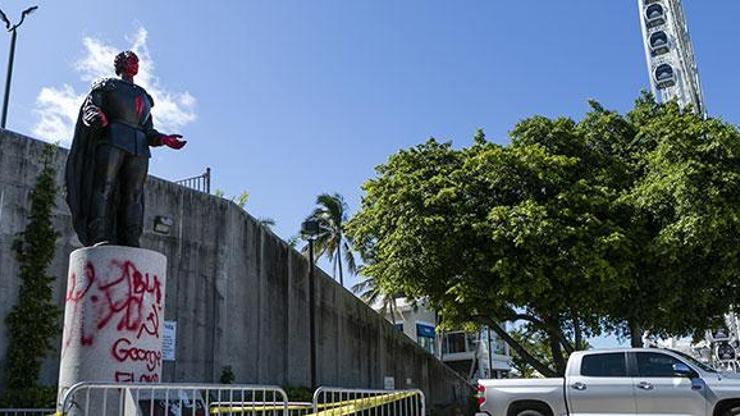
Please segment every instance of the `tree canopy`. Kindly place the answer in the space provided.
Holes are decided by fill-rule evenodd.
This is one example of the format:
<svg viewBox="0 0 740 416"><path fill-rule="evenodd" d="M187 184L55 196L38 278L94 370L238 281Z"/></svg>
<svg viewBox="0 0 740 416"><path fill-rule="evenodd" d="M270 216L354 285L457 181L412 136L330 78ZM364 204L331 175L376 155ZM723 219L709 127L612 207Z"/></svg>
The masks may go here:
<svg viewBox="0 0 740 416"><path fill-rule="evenodd" d="M511 143L502 145L487 141L482 131L478 131L471 146L459 148L432 139L413 148L399 151L377 168L377 176L365 183L361 209L350 221L346 230L363 257L373 260L362 269L364 275L373 277L385 291L427 299L448 323L475 322L489 326L542 375L563 374L567 354L586 345L585 338L607 332L630 338L638 346L644 330L659 336L696 334L716 325L738 300L740 200L740 135L735 127L715 118L706 120L689 110L681 110L675 103L659 104L645 93L627 115L621 115L591 101L591 111L579 122L566 118L531 117L518 123L510 133ZM548 343L552 360L544 361L528 352L525 344L511 337L500 324L509 321L527 325Z"/></svg>

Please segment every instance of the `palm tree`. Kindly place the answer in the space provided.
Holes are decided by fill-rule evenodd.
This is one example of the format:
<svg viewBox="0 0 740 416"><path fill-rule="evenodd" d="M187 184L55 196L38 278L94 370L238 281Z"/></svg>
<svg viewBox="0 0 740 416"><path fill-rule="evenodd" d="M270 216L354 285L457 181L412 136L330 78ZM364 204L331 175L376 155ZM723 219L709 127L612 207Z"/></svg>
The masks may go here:
<svg viewBox="0 0 740 416"><path fill-rule="evenodd" d="M398 311L397 300L398 296L394 294L387 294L378 283L376 277L367 277L363 280L352 287L352 291L360 297L365 303L373 308L380 306L379 312L385 317L390 313L393 325L398 321L397 316Z"/></svg>
<svg viewBox="0 0 740 416"><path fill-rule="evenodd" d="M340 283L343 287L343 268L342 257L344 257L348 271L353 274L356 272L356 265L352 249L352 242L344 234L344 224L348 218L348 206L340 194L322 194L318 196L316 202L317 206L308 218L317 221L321 230L314 243L314 254L316 259L324 255L333 263L333 273L335 280L338 272ZM302 250L307 253L308 245Z"/></svg>

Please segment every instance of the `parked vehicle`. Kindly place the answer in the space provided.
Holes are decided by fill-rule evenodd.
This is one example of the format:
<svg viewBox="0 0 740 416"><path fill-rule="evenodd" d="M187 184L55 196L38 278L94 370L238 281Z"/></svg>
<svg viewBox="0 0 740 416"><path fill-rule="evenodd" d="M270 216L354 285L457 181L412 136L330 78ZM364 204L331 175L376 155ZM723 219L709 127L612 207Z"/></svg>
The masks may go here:
<svg viewBox="0 0 740 416"><path fill-rule="evenodd" d="M657 349L625 349L623 350L588 351L574 352L569 359L564 378L488 380L479 380L479 396L480 412L475 416L554 416L637 415L740 416L740 375L721 373L685 354L671 350Z"/></svg>

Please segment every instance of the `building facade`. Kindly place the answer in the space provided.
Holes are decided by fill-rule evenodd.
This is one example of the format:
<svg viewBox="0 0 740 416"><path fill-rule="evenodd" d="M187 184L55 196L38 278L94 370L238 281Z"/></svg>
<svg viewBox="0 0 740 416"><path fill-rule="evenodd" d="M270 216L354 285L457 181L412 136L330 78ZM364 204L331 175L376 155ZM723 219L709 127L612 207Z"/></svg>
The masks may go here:
<svg viewBox="0 0 740 416"><path fill-rule="evenodd" d="M511 358L507 344L491 330L486 327L474 332L458 331L441 331L437 329L437 314L421 302L413 303L404 298L399 298L392 304L372 306L377 310L400 331L416 342L429 353L434 355L458 373L472 382L479 379L508 377L511 368Z"/></svg>

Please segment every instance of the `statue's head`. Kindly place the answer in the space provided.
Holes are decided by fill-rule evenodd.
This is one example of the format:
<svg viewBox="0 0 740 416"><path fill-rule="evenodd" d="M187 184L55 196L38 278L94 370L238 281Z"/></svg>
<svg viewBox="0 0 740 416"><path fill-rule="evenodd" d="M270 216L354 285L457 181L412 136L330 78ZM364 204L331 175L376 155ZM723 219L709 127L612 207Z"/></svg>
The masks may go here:
<svg viewBox="0 0 740 416"><path fill-rule="evenodd" d="M139 64L139 60L137 56L133 51L128 50L120 53L116 56L114 61L115 67L115 71L117 75L127 75L133 77L138 73Z"/></svg>

